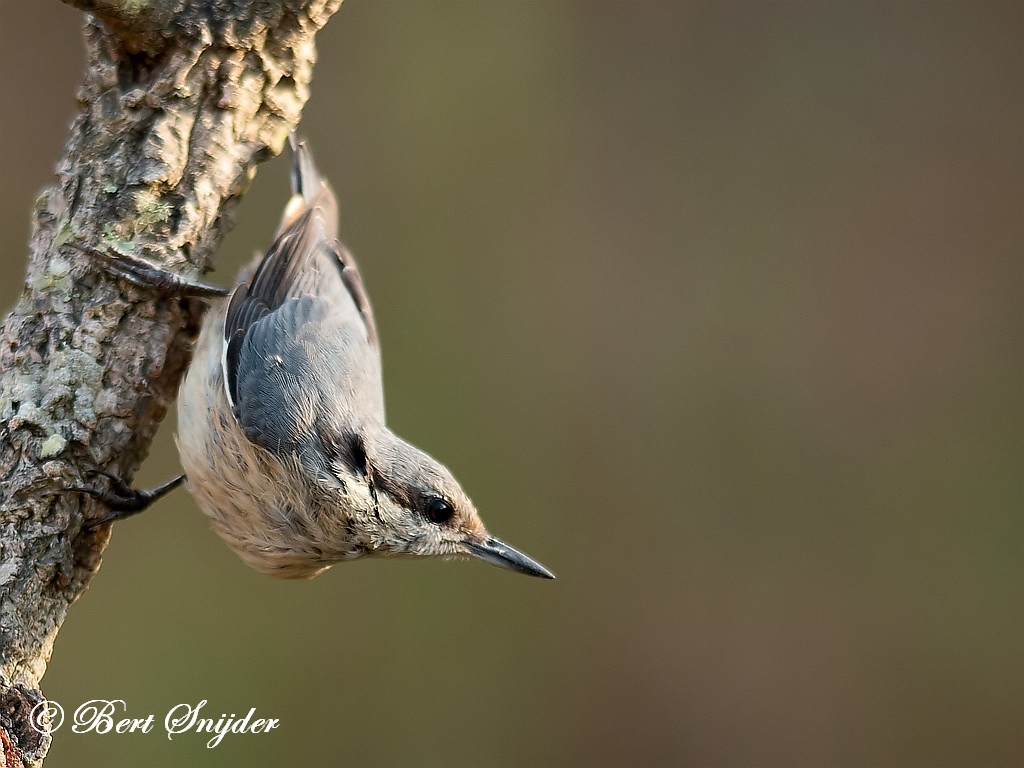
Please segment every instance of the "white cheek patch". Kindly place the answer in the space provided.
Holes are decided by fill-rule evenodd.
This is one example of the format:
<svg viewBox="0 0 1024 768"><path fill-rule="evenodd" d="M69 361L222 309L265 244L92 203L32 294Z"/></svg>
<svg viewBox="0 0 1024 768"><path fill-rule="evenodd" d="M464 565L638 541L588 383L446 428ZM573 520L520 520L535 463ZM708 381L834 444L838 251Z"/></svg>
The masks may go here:
<svg viewBox="0 0 1024 768"><path fill-rule="evenodd" d="M331 462L331 469L334 476L340 481L344 488L344 493L348 501L347 507L355 509L372 509L375 505L375 500L370 491L369 485L361 478L356 478L352 473L350 468L341 461L336 460Z"/></svg>

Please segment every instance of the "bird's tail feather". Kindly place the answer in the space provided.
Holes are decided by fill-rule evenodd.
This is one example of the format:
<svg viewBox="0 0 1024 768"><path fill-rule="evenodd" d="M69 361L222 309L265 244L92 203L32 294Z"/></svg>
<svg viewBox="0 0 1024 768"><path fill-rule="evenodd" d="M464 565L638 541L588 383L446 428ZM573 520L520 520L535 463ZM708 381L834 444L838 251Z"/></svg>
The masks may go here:
<svg viewBox="0 0 1024 768"><path fill-rule="evenodd" d="M293 131L289 136L289 141L292 157L291 184L293 195L301 197L307 204L311 203L321 186L321 180L314 163L311 152L305 142L297 139Z"/></svg>
<svg viewBox="0 0 1024 768"><path fill-rule="evenodd" d="M320 176L313 161L312 154L305 141L299 141L292 132L288 137L292 156L291 181L292 195L285 208L279 227L279 234L307 210L315 206L321 211L321 218L325 224L327 237L335 237L337 213L336 204L333 193Z"/></svg>

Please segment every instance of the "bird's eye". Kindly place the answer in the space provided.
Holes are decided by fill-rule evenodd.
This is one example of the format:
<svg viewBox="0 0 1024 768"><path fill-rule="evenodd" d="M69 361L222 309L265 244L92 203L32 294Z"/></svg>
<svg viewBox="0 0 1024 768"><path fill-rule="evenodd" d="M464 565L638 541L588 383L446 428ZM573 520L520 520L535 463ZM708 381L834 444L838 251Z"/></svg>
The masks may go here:
<svg viewBox="0 0 1024 768"><path fill-rule="evenodd" d="M425 511L427 517L433 524L442 525L448 522L454 516L454 509L448 501L438 497L432 497L426 502Z"/></svg>

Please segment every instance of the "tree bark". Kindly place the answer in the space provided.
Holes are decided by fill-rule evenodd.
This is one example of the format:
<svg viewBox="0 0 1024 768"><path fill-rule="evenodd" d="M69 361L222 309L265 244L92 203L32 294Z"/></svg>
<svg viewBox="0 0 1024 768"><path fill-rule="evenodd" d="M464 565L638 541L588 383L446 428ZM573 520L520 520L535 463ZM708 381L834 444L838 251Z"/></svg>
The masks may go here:
<svg viewBox="0 0 1024 768"><path fill-rule="evenodd" d="M71 240L140 255L157 265L190 276L204 272L229 223L232 210L255 175L256 164L280 152L307 99L315 54L314 37L342 0L64 0L89 13L85 26L88 66L78 98L81 108L58 166L56 184L37 199L24 293L0 330L0 634L0 766L39 766L51 741L47 726L40 734L30 722L30 711L43 698L38 688L60 625L97 570L111 527L84 528L83 521L104 511L93 500L61 489L98 483L88 472L103 469L129 481L147 451L189 361L201 306L155 294L114 277L86 255L62 246Z"/></svg>

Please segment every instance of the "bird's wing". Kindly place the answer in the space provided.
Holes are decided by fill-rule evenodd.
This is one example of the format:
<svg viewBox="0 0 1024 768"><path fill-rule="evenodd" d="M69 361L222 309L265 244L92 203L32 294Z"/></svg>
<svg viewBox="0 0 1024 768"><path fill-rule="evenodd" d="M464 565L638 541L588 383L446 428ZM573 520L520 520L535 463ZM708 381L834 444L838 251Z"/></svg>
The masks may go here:
<svg viewBox="0 0 1024 768"><path fill-rule="evenodd" d="M280 308L263 316L251 326L240 345L235 370L235 415L248 440L280 455L303 454L312 466L319 466L325 458L345 454L349 448L344 439L368 419L383 423L383 401L379 355L367 342L364 329L321 297L307 295L287 300Z"/></svg>
<svg viewBox="0 0 1024 768"><path fill-rule="evenodd" d="M359 312L365 326L368 340L372 347L380 354L379 338L371 304L356 263L353 257L340 241L334 240L331 245L336 264L339 268L342 281Z"/></svg>
<svg viewBox="0 0 1024 768"><path fill-rule="evenodd" d="M334 432L352 419L347 411L370 418L383 418L378 339L372 311L354 260L328 230L330 226L315 200L277 238L249 281L237 286L229 301L225 317L222 365L227 398L248 439L272 450L293 450L308 441L314 421ZM325 185L320 193L331 195Z"/></svg>

